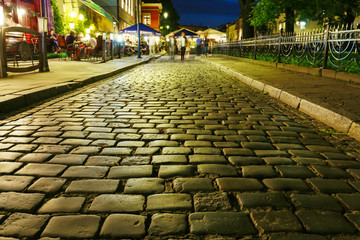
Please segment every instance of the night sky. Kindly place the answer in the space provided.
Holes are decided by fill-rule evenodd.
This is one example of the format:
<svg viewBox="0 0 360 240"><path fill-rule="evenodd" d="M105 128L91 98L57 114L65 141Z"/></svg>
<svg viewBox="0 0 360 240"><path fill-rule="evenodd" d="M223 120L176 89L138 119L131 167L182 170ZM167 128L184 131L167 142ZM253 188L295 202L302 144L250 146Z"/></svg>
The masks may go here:
<svg viewBox="0 0 360 240"><path fill-rule="evenodd" d="M180 25L199 25L200 23L204 26L209 26L214 28L220 25L235 21L238 17L240 13L240 8L238 0L172 0L175 8L181 17L180 21Z"/></svg>

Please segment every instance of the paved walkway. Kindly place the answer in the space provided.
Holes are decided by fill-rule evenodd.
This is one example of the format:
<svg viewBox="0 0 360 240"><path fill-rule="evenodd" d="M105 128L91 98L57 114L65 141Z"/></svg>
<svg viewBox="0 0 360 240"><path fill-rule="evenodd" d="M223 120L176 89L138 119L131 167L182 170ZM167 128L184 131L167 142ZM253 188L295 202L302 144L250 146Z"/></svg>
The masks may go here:
<svg viewBox="0 0 360 240"><path fill-rule="evenodd" d="M208 61L219 64L233 70L241 73L254 79L286 91L290 93L313 102L350 118L355 121L360 121L360 109L359 105L360 93L360 85L356 83L352 83L336 79L321 77L303 73L295 72L269 66L260 65L255 63L240 61L232 58L216 57L212 57L205 59Z"/></svg>
<svg viewBox="0 0 360 240"><path fill-rule="evenodd" d="M360 159L355 159L344 153L339 146L333 146L312 129L293 120L294 116L285 109L276 109L264 101L265 96L247 91L245 85L210 66L197 61L170 62L165 58L135 70L121 77L87 87L39 106L22 114L0 122L0 236L35 239L48 237L72 239L130 239L190 239L317 240L360 240Z"/></svg>
<svg viewBox="0 0 360 240"><path fill-rule="evenodd" d="M130 57L112 60L105 63L96 62L74 61L61 61L58 59L53 59L49 60L50 72L41 73L37 71L36 72L22 73L9 73L9 77L0 80L0 114L6 114L6 113L38 102L44 99L55 96L69 90L108 76L118 73L122 70L139 64L148 61L150 57L144 56L140 61L135 55L134 57Z"/></svg>

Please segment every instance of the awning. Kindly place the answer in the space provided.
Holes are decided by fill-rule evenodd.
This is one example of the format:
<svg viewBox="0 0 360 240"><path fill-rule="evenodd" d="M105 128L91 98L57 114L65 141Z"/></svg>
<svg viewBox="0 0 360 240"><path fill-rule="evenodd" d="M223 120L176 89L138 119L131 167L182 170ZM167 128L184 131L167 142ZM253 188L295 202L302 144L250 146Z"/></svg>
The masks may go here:
<svg viewBox="0 0 360 240"><path fill-rule="evenodd" d="M140 34L143 35L150 35L151 33L155 35L156 36L161 36L161 33L148 26L141 23L140 24ZM137 33L137 24L134 25L129 27L122 30L121 32L124 33Z"/></svg>
<svg viewBox="0 0 360 240"><path fill-rule="evenodd" d="M112 22L118 22L118 20L110 14L106 12L103 8L92 1L90 0L80 0L83 4L99 14L105 17L111 21Z"/></svg>

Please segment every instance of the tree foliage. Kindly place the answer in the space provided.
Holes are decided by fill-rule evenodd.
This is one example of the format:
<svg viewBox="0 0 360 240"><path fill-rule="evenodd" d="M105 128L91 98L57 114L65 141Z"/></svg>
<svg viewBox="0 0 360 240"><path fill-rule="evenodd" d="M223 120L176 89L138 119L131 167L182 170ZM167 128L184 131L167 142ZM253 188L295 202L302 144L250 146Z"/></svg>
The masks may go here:
<svg viewBox="0 0 360 240"><path fill-rule="evenodd" d="M163 13L160 19L160 26L162 27L161 31L163 35L165 35L169 33L178 29L179 27L178 21L179 22L180 21L180 17L177 11L174 7L172 1L173 0L161 0L161 1L163 8L162 13ZM168 13L168 17L166 18L164 17L164 13ZM166 28L166 26L169 26L169 29Z"/></svg>
<svg viewBox="0 0 360 240"><path fill-rule="evenodd" d="M63 19L62 15L60 14L59 7L57 5L55 0L50 0L51 5L53 12L54 25L55 31L56 32L59 34L64 34L64 30Z"/></svg>
<svg viewBox="0 0 360 240"><path fill-rule="evenodd" d="M295 21L299 18L317 21L321 26L324 22L352 24L360 10L360 0L262 0L252 9L251 25L256 27L263 26L271 26L275 25L275 20L279 17L281 13L285 13L286 32L292 32Z"/></svg>

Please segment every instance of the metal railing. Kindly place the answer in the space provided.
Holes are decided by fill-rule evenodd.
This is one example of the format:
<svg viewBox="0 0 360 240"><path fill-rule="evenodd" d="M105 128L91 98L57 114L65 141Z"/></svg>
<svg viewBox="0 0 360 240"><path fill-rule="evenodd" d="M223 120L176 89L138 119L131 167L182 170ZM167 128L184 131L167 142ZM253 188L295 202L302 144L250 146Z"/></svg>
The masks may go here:
<svg viewBox="0 0 360 240"><path fill-rule="evenodd" d="M3 27L1 30L0 39L0 43L1 47L0 52L1 77L6 77L8 72L26 72L33 71L38 69L41 71L48 71L46 55L46 49L43 47L46 46L46 39L44 39L44 33L40 33L34 30L26 28L20 27Z"/></svg>
<svg viewBox="0 0 360 240"><path fill-rule="evenodd" d="M332 27L328 26L325 30L320 29L316 31L305 33L292 33L264 36L260 36L229 43L220 43L215 46L214 54L218 54L248 58L281 63L309 66L313 67L330 68L343 71L350 68L358 68L360 65L360 29L355 29L351 26Z"/></svg>

